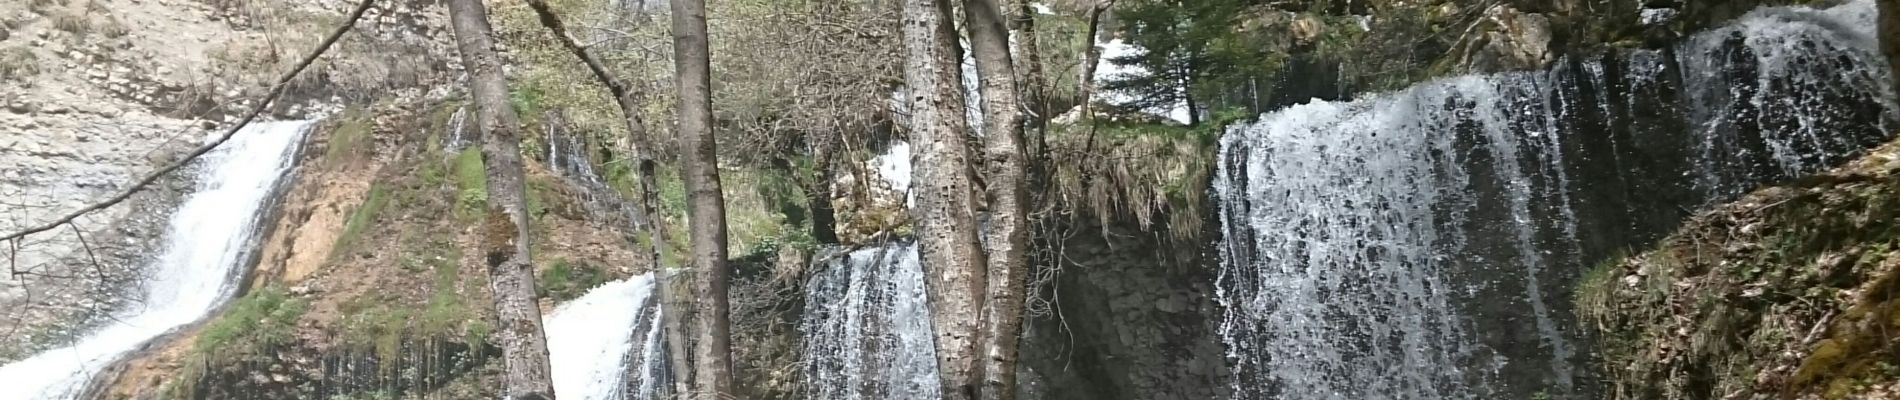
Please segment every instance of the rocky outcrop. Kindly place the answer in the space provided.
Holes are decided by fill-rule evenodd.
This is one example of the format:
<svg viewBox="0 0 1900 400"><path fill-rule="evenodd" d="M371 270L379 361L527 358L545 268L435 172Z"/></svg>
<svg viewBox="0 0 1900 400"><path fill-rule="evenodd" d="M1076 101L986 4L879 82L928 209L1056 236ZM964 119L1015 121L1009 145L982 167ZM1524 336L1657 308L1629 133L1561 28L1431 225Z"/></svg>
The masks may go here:
<svg viewBox="0 0 1900 400"><path fill-rule="evenodd" d="M1900 244L1894 224L1900 212L1900 143L1891 143L1846 166L1785 185L1761 189L1736 202L1699 215L1652 250L1599 267L1585 282L1576 299L1585 323L1599 334L1605 373L1612 384L1611 398L1674 399L1733 398L1889 399L1900 395L1900 342L1891 334L1900 324L1900 257L1892 253Z"/></svg>

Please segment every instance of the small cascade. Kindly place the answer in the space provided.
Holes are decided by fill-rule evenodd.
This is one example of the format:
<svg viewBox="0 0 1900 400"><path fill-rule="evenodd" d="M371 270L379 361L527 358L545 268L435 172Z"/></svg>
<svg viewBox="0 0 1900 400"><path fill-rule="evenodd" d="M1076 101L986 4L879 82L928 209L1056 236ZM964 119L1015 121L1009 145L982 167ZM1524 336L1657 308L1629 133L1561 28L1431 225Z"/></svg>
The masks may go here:
<svg viewBox="0 0 1900 400"><path fill-rule="evenodd" d="M651 272L624 280L605 284L562 306L545 318L556 391L561 398L608 400L661 399L668 376L665 365L660 303L655 295L656 280ZM620 226L629 243L635 243L645 220L636 205L610 186L585 155L585 141L565 130L559 122L551 122L546 129L546 163L551 171L582 190L581 196L589 214L612 225Z"/></svg>
<svg viewBox="0 0 1900 400"><path fill-rule="evenodd" d="M1586 342L1578 340L1569 303L1570 284L1596 261L1664 234L1697 207L1731 198L1759 184L1816 172L1884 139L1899 120L1887 67L1873 45L1873 1L1857 0L1832 9L1768 8L1757 10L1730 26L1699 34L1670 49L1625 51L1593 59L1567 60L1545 71L1453 77L1350 102L1315 102L1264 115L1257 122L1232 127L1221 140L1215 188L1224 238L1217 296L1225 307L1222 330L1232 363L1236 399L1391 399L1588 397L1591 392Z"/></svg>
<svg viewBox="0 0 1900 400"><path fill-rule="evenodd" d="M470 131L467 126L468 109L467 105L461 105L453 112L446 123L446 130L443 142L444 152L450 154L458 153L471 143Z"/></svg>
<svg viewBox="0 0 1900 400"><path fill-rule="evenodd" d="M805 349L806 398L836 400L881 399L905 400L938 398L937 371L933 339L924 289L924 278L916 246L910 243L893 243L883 246L856 250L831 261L809 281L806 290L806 313L801 324Z"/></svg>
<svg viewBox="0 0 1900 400"><path fill-rule="evenodd" d="M109 322L68 347L56 348L0 368L0 399L67 399L79 397L96 374L153 338L200 319L234 296L251 256L255 253L261 219L268 213L280 183L293 168L299 146L311 122L250 123L221 146L197 160L191 170L198 172L198 184L172 217L161 254L144 270L140 287L127 307L113 312Z"/></svg>
<svg viewBox="0 0 1900 400"><path fill-rule="evenodd" d="M660 311L653 274L648 273L623 280L607 283L574 300L562 305L544 318L556 395L565 399L606 400L644 400L661 398L659 390L665 386L656 384L663 376Z"/></svg>

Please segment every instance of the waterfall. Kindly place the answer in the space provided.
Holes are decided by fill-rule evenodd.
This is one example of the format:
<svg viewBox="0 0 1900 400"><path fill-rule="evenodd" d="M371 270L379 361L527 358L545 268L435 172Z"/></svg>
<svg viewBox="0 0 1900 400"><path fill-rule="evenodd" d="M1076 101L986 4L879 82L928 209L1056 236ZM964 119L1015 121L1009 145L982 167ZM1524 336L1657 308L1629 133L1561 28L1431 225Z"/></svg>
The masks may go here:
<svg viewBox="0 0 1900 400"><path fill-rule="evenodd" d="M657 280L649 273L605 284L560 307L544 318L556 392L559 397L595 400L660 399L666 378L660 303L655 295ZM566 181L582 189L583 204L597 219L622 226L628 243L637 243L640 229L646 222L635 204L610 187L585 156L583 140L551 125L546 136L548 166ZM635 334L641 337L635 347Z"/></svg>
<svg viewBox="0 0 1900 400"><path fill-rule="evenodd" d="M466 127L468 112L468 107L464 105L457 107L446 122L445 133L443 144L445 153L454 154L463 150L471 141L468 134L470 130Z"/></svg>
<svg viewBox="0 0 1900 400"><path fill-rule="evenodd" d="M1453 77L1348 102L1312 101L1230 128L1221 140L1215 186L1224 241L1217 297L1225 307L1221 331L1229 351L1236 399L1385 399L1587 397L1592 389L1585 348L1570 317L1569 288L1587 265L1666 233L1693 208L1734 197L1756 185L1815 172L1883 140L1899 119L1887 68L1873 44L1874 2L1858 0L1831 9L1788 7L1758 9L1729 26L1695 35L1667 50L1627 50L1590 59L1569 59L1543 71Z"/></svg>
<svg viewBox="0 0 1900 400"><path fill-rule="evenodd" d="M544 318L556 394L561 398L594 400L657 399L660 386L654 384L662 370L660 335L659 303L654 295L655 283L652 272L623 280L608 283L591 290L581 297L562 305ZM640 355L638 364L629 363L635 354ZM639 382L627 382L632 374ZM636 369L629 373L630 364Z"/></svg>
<svg viewBox="0 0 1900 400"><path fill-rule="evenodd" d="M805 349L806 398L836 400L879 399L935 399L939 397L935 353L928 308L925 301L924 278L916 246L911 243L893 243L888 245L857 250L833 260L811 278L806 288L806 311L801 325Z"/></svg>
<svg viewBox="0 0 1900 400"><path fill-rule="evenodd" d="M297 150L310 122L292 122L250 123L229 140L197 161L198 185L172 216L161 253L144 271L136 302L113 312L109 322L68 347L50 350L0 368L0 399L65 399L79 397L94 375L151 339L197 320L233 297L258 241L259 224L282 178L292 170Z"/></svg>

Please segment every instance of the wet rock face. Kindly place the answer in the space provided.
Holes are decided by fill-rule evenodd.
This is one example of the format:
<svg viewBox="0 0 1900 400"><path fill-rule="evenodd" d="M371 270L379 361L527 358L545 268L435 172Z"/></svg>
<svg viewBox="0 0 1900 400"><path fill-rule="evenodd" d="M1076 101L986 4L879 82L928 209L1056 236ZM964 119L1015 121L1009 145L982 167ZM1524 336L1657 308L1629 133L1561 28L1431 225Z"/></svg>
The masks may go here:
<svg viewBox="0 0 1900 400"><path fill-rule="evenodd" d="M1878 0L1879 18L1878 34L1882 41L1881 44L1882 50L1889 63L1895 68L1894 76L1896 80L1900 82L1900 1L1894 0Z"/></svg>
<svg viewBox="0 0 1900 400"><path fill-rule="evenodd" d="M1195 235L1193 240L1171 241L1168 233L1121 226L1112 227L1076 226L1073 237L1061 243L1067 263L1035 295L1021 348L1022 391L1028 399L1226 399L1228 375L1221 342L1215 330L1220 314L1212 297L1216 260L1206 248L1214 234Z"/></svg>
<svg viewBox="0 0 1900 400"><path fill-rule="evenodd" d="M407 395L428 395L432 398L465 399L492 398L500 394L479 389L500 387L482 382L495 367L489 360L501 351L489 343L474 347L460 342L406 339L389 349L318 349L302 346L284 346L268 350L269 355L249 358L225 358L220 362L195 366L196 379L185 382L171 382L169 395L181 399L323 399L346 398L401 398Z"/></svg>

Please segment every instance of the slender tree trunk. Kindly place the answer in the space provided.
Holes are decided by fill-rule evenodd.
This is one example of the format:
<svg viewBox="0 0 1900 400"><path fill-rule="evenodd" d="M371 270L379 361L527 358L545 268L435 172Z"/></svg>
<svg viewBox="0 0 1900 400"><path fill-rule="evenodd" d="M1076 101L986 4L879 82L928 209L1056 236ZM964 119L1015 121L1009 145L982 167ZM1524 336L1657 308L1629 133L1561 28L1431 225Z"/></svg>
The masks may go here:
<svg viewBox="0 0 1900 400"><path fill-rule="evenodd" d="M1182 101L1187 113L1187 120L1186 124L1189 126L1198 126L1200 123L1199 105L1196 101L1192 91L1192 78L1194 71L1188 67L1182 67L1180 87Z"/></svg>
<svg viewBox="0 0 1900 400"><path fill-rule="evenodd" d="M712 130L709 48L704 0L673 0L671 4L678 97L678 129L682 148L681 160L683 180L689 197L691 256L697 279L697 305L693 318L697 336L694 347L694 395L703 400L724 400L734 396L730 350L727 245L723 196L717 163L717 145Z"/></svg>
<svg viewBox="0 0 1900 400"><path fill-rule="evenodd" d="M550 368L540 312L536 300L535 280L530 251L529 220L525 208L525 190L519 144L521 122L508 102L508 89L495 48L487 11L480 0L449 0L451 20L466 71L479 127L483 135L482 155L485 165L488 196L480 250L490 279L496 313L500 327L494 335L503 351L505 396L518 400L554 400L550 377Z"/></svg>
<svg viewBox="0 0 1900 400"><path fill-rule="evenodd" d="M662 314L667 356L667 364L672 382L673 398L686 398L693 390L694 379L692 359L692 337L690 327L693 312L696 306L692 288L690 270L682 268L677 272L661 270L659 276L663 278L659 282L663 303ZM659 197L655 162L651 158L641 160L640 173L643 206L653 218L653 223L649 226L656 266L663 266L666 259L665 249L668 245L663 239L665 217L659 213L654 203Z"/></svg>
<svg viewBox="0 0 1900 400"><path fill-rule="evenodd" d="M1101 55L1101 48L1094 43L1099 33L1100 25L1103 15L1114 5L1114 0L1101 0L1096 5L1088 10L1083 53L1081 59L1083 64L1078 79L1077 101L1081 108L1083 120L1092 119L1092 103L1091 99L1094 88L1094 76L1097 70Z"/></svg>
<svg viewBox="0 0 1900 400"><path fill-rule="evenodd" d="M803 185L808 197L808 207L810 211L811 234L815 242L822 244L835 244L839 242L836 230L836 211L832 200L831 185L834 180L834 171L832 164L836 151L836 139L831 137L820 138L813 148L813 176L806 178L810 181Z"/></svg>
<svg viewBox="0 0 1900 400"><path fill-rule="evenodd" d="M1027 257L1026 215L1023 128L1023 110L1004 18L995 0L965 0L963 9L979 77L983 112L987 116L983 139L983 181L988 196L989 224L984 236L987 264L987 284L982 312L981 337L983 387L980 398L988 400L1009 400L1015 397L1018 344L1022 323Z"/></svg>
<svg viewBox="0 0 1900 400"><path fill-rule="evenodd" d="M928 277L926 288L933 321L942 399L974 399L981 386L979 368L979 323L987 268L977 238L967 135L956 34L952 27L948 0L903 0L903 36L905 51L905 78L910 104L910 136L913 141L915 206L912 210L920 243L920 255Z"/></svg>
<svg viewBox="0 0 1900 400"><path fill-rule="evenodd" d="M654 163L652 153L638 145L638 140L647 136L635 93L571 35L564 23L544 0L528 0L529 7L537 13L539 20L564 47L587 67L593 76L609 93L619 107L632 145L630 151L637 161L637 173L641 188L640 212L646 217L645 227L651 247L651 264L661 282L655 287L662 301L662 321L667 353L670 361L667 365L677 393L688 393L692 379L685 311L691 308L690 296L681 296L686 292L675 287L675 277L666 272L665 261L664 216L659 214L654 204L657 195Z"/></svg>
<svg viewBox="0 0 1900 400"><path fill-rule="evenodd" d="M1036 132L1037 141L1034 151L1028 154L1038 159L1044 157L1047 147L1046 122L1051 116L1045 74L1041 60L1039 35L1035 23L1035 10L1028 0L1012 0L1012 7L1017 10L1012 20L1012 28L1016 33L1018 45L1015 51L1023 104L1034 114L1026 118L1028 125L1025 129Z"/></svg>

